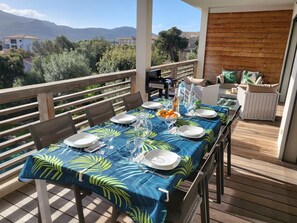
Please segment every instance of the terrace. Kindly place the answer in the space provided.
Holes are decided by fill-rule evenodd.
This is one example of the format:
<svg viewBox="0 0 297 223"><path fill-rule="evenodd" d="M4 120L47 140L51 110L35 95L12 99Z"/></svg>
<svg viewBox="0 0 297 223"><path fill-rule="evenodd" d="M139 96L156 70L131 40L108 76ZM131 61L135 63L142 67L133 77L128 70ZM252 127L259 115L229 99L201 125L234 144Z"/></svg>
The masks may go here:
<svg viewBox="0 0 297 223"><path fill-rule="evenodd" d="M255 1L250 1L250 5L237 5L232 1L227 1L222 5L216 5L216 1L211 1L208 6L206 1L185 1L194 6L202 8L202 19L198 60L168 64L150 68L150 61L149 57L151 25L151 1L138 1L137 35L142 38L137 38L137 66L135 70L99 75L19 88L5 89L0 91L0 104L8 107L0 110L1 124L0 138L6 138L0 145L0 172L0 198L0 222L37 222L37 197L34 185L30 183L25 185L17 181L17 176L22 167L22 164L30 154L34 152L34 146L27 128L30 124L70 112L73 116L78 129L88 127L84 109L88 104L111 100L117 112L123 111L122 96L140 90L145 99L144 85L145 71L149 69L161 69L163 77L173 77L178 79L184 76L202 77L213 80L222 68L239 69L262 69L269 83L281 82L281 102L278 106L276 122L252 121L237 120L233 127L232 140L232 175L226 179L225 192L222 198L222 204L211 202L210 209L211 222L297 222L297 182L296 165L280 161L285 160L295 163L297 154L290 147L293 139L291 135L296 125L294 112L296 89L296 66L293 62L295 53L294 36L295 19L291 14L296 15L296 6L293 1L262 1L263 5L258 6ZM239 47L239 31L228 30L232 32L225 33L223 24L210 22L222 20L224 24L230 24L230 15L240 15L237 17L252 19L245 13L253 13L255 21L258 15L261 21L266 21L265 17L272 18L274 23L284 27L272 27L271 23L264 24L268 27L263 34L263 27L253 29L241 21L241 25L257 36L258 42L253 42L250 38L245 41L250 43L241 49L253 48L249 55L245 50L229 52L230 48L234 48L234 41ZM73 192L56 186L48 185L50 193L50 202L52 210L52 221L57 222L78 222L74 201ZM109 222L111 208L94 195L84 199L85 213L86 222ZM215 200L214 184L210 184L210 197ZM277 43L277 47L270 49L263 47L259 42L271 46ZM200 221L198 212L195 221ZM122 222L130 222L125 217ZM228 38L232 40L227 47ZM222 37L224 41L218 42ZM250 33L251 38L256 38Z"/></svg>

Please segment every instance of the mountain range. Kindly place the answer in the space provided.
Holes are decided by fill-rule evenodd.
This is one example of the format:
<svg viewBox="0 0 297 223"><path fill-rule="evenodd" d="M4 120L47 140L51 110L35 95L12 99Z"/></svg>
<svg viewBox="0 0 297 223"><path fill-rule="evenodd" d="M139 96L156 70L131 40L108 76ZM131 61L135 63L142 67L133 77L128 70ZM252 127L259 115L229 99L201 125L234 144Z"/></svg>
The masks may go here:
<svg viewBox="0 0 297 223"><path fill-rule="evenodd" d="M53 39L59 36L63 35L72 41L86 40L100 37L110 41L116 40L118 38L123 37L127 37L136 36L136 29L132 27L120 27L112 29L98 28L73 28L66 26L57 25L54 23L42 20L13 15L0 10L0 40L2 40L5 36L22 34L26 34L35 36L41 39Z"/></svg>

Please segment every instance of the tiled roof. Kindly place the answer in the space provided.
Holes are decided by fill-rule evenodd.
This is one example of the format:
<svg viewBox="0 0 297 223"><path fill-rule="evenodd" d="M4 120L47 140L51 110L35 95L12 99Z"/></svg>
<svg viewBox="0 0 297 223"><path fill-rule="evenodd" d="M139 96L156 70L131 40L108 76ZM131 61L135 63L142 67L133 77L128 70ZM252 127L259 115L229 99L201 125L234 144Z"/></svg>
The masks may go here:
<svg viewBox="0 0 297 223"><path fill-rule="evenodd" d="M30 39L37 40L40 38L30 35L23 34L19 34L17 35L5 36L4 39Z"/></svg>

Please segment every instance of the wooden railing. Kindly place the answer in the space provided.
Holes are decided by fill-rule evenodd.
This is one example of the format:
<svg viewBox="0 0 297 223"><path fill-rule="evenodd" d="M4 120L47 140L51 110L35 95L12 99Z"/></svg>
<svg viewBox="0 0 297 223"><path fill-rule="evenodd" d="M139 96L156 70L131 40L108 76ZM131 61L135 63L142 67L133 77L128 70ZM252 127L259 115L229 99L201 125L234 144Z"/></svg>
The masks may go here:
<svg viewBox="0 0 297 223"><path fill-rule="evenodd" d="M122 99L124 95L130 94L135 87L136 70L130 70L115 73L103 74L48 83L0 90L0 197L16 189L21 184L17 182L17 176L21 169L23 164L28 156L35 152L34 144L28 131L28 126L32 124L37 123L44 119L62 115L68 112L72 114L76 127L80 129L88 127L88 124L84 110L88 105L108 101L112 102L116 112L120 112L124 110ZM189 61L152 67L152 69L162 69L162 77L173 77L178 79L183 76L187 76L195 74L197 70L197 59Z"/></svg>

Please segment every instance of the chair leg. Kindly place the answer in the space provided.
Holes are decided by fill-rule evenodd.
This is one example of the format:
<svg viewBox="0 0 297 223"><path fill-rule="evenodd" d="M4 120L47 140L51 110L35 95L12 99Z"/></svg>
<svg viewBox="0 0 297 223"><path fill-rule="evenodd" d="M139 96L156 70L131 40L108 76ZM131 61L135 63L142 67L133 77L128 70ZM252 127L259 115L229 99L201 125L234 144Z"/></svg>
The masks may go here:
<svg viewBox="0 0 297 223"><path fill-rule="evenodd" d="M220 151L220 163L219 161L220 169L220 178L221 176L220 182L221 190L220 190L222 195L223 193L224 195L224 143L221 143L219 151Z"/></svg>
<svg viewBox="0 0 297 223"><path fill-rule="evenodd" d="M230 126L229 133L227 138L228 142L227 153L227 175L230 176L231 174L231 128Z"/></svg>
<svg viewBox="0 0 297 223"><path fill-rule="evenodd" d="M206 192L206 191L208 188L206 189L205 187L206 183L205 181L207 180L203 179L200 183L200 189L201 193L202 201L200 208L201 222L202 223L208 223L209 221L209 219L207 219L208 213L208 209L207 211L208 205L208 196Z"/></svg>
<svg viewBox="0 0 297 223"><path fill-rule="evenodd" d="M119 215L120 211L114 206L112 206L113 208L112 207L113 211L112 209L111 223L116 223L117 221L117 219Z"/></svg>
<svg viewBox="0 0 297 223"><path fill-rule="evenodd" d="M81 194L80 190L78 186L74 186L74 192L76 203L77 210L79 221L79 223L85 223L83 211L82 200Z"/></svg>
<svg viewBox="0 0 297 223"><path fill-rule="evenodd" d="M38 210L38 223L42 223L41 217L40 210L39 202L37 200Z"/></svg>
<svg viewBox="0 0 297 223"><path fill-rule="evenodd" d="M222 180L221 171L221 155L222 157L221 150L221 146L218 151L217 158L216 175L216 189L217 199L217 203L221 204L221 192L222 184L221 186L222 181L221 178Z"/></svg>

